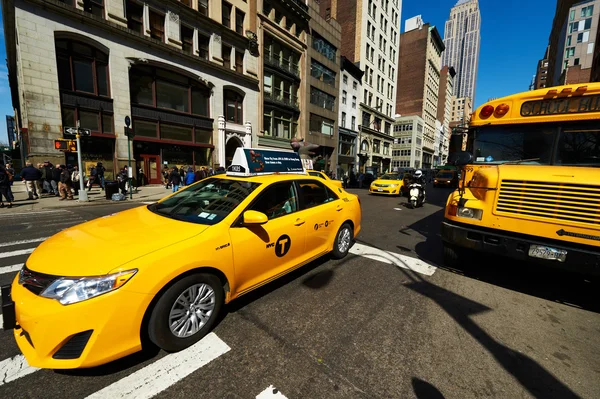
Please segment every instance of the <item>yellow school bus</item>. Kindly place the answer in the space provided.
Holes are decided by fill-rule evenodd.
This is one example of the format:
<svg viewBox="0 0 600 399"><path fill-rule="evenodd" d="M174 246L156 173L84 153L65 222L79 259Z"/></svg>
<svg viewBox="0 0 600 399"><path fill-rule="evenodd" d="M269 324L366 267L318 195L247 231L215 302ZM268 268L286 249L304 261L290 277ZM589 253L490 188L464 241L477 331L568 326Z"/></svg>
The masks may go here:
<svg viewBox="0 0 600 399"><path fill-rule="evenodd" d="M521 93L491 101L478 108L472 116L468 134L468 151L451 154L454 164L463 169L462 178L458 189L448 197L442 229L444 260L450 267L466 260L474 263L482 257L499 255L593 275L600 275L600 82L554 87Z"/></svg>

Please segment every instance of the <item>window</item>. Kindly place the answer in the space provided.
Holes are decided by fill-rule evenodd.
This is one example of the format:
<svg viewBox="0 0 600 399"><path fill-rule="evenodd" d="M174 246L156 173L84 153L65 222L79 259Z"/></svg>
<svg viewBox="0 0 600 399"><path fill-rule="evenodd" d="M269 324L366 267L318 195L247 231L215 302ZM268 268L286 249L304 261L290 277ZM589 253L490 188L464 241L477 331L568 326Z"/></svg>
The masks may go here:
<svg viewBox="0 0 600 399"><path fill-rule="evenodd" d="M356 90L357 90L357 83L355 80L353 83L353 89Z"/></svg>
<svg viewBox="0 0 600 399"><path fill-rule="evenodd" d="M239 73L243 73L243 64L244 54L242 50L235 49L235 70Z"/></svg>
<svg viewBox="0 0 600 399"><path fill-rule="evenodd" d="M272 109L268 107L265 107L265 112L263 116L264 127L264 135L286 139L289 139L296 136L297 130L297 114L289 112L290 113L277 109Z"/></svg>
<svg viewBox="0 0 600 399"><path fill-rule="evenodd" d="M341 127L345 128L346 126L346 113L344 112L342 112L341 125Z"/></svg>
<svg viewBox="0 0 600 399"><path fill-rule="evenodd" d="M354 95L352 98L352 108L355 109L356 109L357 99L356 95L355 97Z"/></svg>
<svg viewBox="0 0 600 399"><path fill-rule="evenodd" d="M84 11L92 14L100 18L104 18L104 1L102 0L84 0L83 3Z"/></svg>
<svg viewBox="0 0 600 399"><path fill-rule="evenodd" d="M86 44L80 42L67 40L56 40L56 46L57 62L59 82L59 87L63 90L84 92L100 96L109 97L108 70L108 55Z"/></svg>
<svg viewBox="0 0 600 399"><path fill-rule="evenodd" d="M165 17L164 15L160 14L156 11L150 10L149 13L150 28L151 32L151 37L155 39L160 41L164 41Z"/></svg>
<svg viewBox="0 0 600 399"><path fill-rule="evenodd" d="M347 98L347 93L346 91L342 91L342 104L346 104Z"/></svg>
<svg viewBox="0 0 600 399"><path fill-rule="evenodd" d="M356 130L356 118L357 117L353 116L351 118L351 127L349 127L353 130Z"/></svg>
<svg viewBox="0 0 600 399"><path fill-rule="evenodd" d="M376 153L380 153L380 147L381 141L379 140L373 140L373 152Z"/></svg>
<svg viewBox="0 0 600 399"><path fill-rule="evenodd" d="M236 32L240 34L243 34L243 28L245 16L245 13L241 11L236 9Z"/></svg>
<svg viewBox="0 0 600 399"><path fill-rule="evenodd" d="M583 33L579 33L577 36L577 43L582 43L583 41Z"/></svg>
<svg viewBox="0 0 600 399"><path fill-rule="evenodd" d="M570 34L567 38L566 43L567 46L571 46L572 38L572 37Z"/></svg>
<svg viewBox="0 0 600 399"><path fill-rule="evenodd" d="M232 49L229 45L222 44L222 54L223 64L227 69L231 69L231 53Z"/></svg>
<svg viewBox="0 0 600 399"><path fill-rule="evenodd" d="M370 122L371 114L365 111L363 111L362 116L362 126L366 127L370 127Z"/></svg>
<svg viewBox="0 0 600 399"><path fill-rule="evenodd" d="M587 18L584 23L584 28L582 29L586 30L591 29L592 23L592 18ZM581 27L581 22L583 21L580 21L580 25ZM580 29L581 31L581 28Z"/></svg>
<svg viewBox="0 0 600 399"><path fill-rule="evenodd" d="M192 54L193 54L193 37L194 33L193 29L182 24L180 25L181 29L181 33L182 49L185 53Z"/></svg>
<svg viewBox="0 0 600 399"><path fill-rule="evenodd" d="M334 130L334 121L311 113L310 116L309 128L311 132L318 132L329 136L333 136Z"/></svg>
<svg viewBox="0 0 600 399"><path fill-rule="evenodd" d="M579 65L580 61L580 60L579 58L575 58L574 61L574 65L576 65L574 66Z"/></svg>
<svg viewBox="0 0 600 399"><path fill-rule="evenodd" d="M385 155L389 155L390 145L389 143L385 142L384 145L384 149L383 154Z"/></svg>
<svg viewBox="0 0 600 399"><path fill-rule="evenodd" d="M208 9L209 11L208 5L208 1L210 0L198 0L198 11L203 15L208 16Z"/></svg>
<svg viewBox="0 0 600 399"><path fill-rule="evenodd" d="M313 59L311 59L311 76L331 86L335 86L335 81L336 73Z"/></svg>
<svg viewBox="0 0 600 399"><path fill-rule="evenodd" d="M568 57L574 56L575 48L576 47L569 47L571 48L567 48L565 52L565 58L570 58Z"/></svg>
<svg viewBox="0 0 600 399"><path fill-rule="evenodd" d="M571 10L570 12L569 19L571 21L573 21L575 17L575 10ZM582 12L583 14L583 9Z"/></svg>
<svg viewBox="0 0 600 399"><path fill-rule="evenodd" d="M317 181L299 181L300 191L300 195L303 205L303 209L307 209L321 205L338 199L337 195L331 190L326 187L321 183Z"/></svg>
<svg viewBox="0 0 600 399"><path fill-rule="evenodd" d="M587 54L592 54L594 50L595 43L588 43L587 52Z"/></svg>
<svg viewBox="0 0 600 399"><path fill-rule="evenodd" d="M391 132L391 124L389 122L385 122L385 130L384 130L386 134L390 134Z"/></svg>
<svg viewBox="0 0 600 399"><path fill-rule="evenodd" d="M335 97L328 94L316 88L311 86L310 99L311 104L317 105L328 110L333 111L335 106Z"/></svg>
<svg viewBox="0 0 600 399"><path fill-rule="evenodd" d="M315 32L313 32L312 47L331 61L336 62L336 58L337 48L330 43Z"/></svg>
<svg viewBox="0 0 600 399"><path fill-rule="evenodd" d="M126 4L126 13L128 28L140 34L144 34L143 23L143 6L133 1L128 0Z"/></svg>
<svg viewBox="0 0 600 399"><path fill-rule="evenodd" d="M596 125L592 124L575 124L566 128L560 132L558 149L555 163L559 165L600 167L600 162L598 158L598 148L600 148L600 131Z"/></svg>
<svg viewBox="0 0 600 399"><path fill-rule="evenodd" d="M581 9L581 18L590 17L593 15L593 10L594 6L592 5L588 6ZM570 12L574 14L574 10L573 10Z"/></svg>
<svg viewBox="0 0 600 399"><path fill-rule="evenodd" d="M231 28L231 20L230 22L231 17L232 5L224 1L222 4L222 23L225 27L230 28Z"/></svg>
<svg viewBox="0 0 600 399"><path fill-rule="evenodd" d="M199 56L203 59L208 60L209 56L209 48L210 38L207 36L202 34L198 34Z"/></svg>
<svg viewBox="0 0 600 399"><path fill-rule="evenodd" d="M348 77L347 75L343 75L343 83L346 84L348 83Z"/></svg>
<svg viewBox="0 0 600 399"><path fill-rule="evenodd" d="M236 92L231 90L224 90L225 102L224 106L225 112L225 117L226 121L238 124L243 124L243 96Z"/></svg>
<svg viewBox="0 0 600 399"><path fill-rule="evenodd" d="M285 216L298 210L296 199L296 192L294 183L292 181L277 183L272 185L265 189L253 202L248 209L263 213L271 220L283 216Z"/></svg>

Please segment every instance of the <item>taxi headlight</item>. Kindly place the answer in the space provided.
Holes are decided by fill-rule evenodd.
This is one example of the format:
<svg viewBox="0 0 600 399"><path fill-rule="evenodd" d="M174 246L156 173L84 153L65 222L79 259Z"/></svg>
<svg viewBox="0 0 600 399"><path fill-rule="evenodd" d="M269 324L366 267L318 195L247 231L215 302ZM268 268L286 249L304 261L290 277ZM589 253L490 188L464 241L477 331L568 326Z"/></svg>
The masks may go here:
<svg viewBox="0 0 600 399"><path fill-rule="evenodd" d="M391 188L395 188L398 187L398 184L391 184L390 186Z"/></svg>
<svg viewBox="0 0 600 399"><path fill-rule="evenodd" d="M460 207L458 210L457 216L459 217L480 220L482 219L483 210L479 209Z"/></svg>
<svg viewBox="0 0 600 399"><path fill-rule="evenodd" d="M135 275L138 269L134 269L105 276L72 278L68 277L60 278L55 281L43 291L40 295L44 297L58 300L61 304L66 305L83 301L109 292L117 289L124 285L129 279Z"/></svg>

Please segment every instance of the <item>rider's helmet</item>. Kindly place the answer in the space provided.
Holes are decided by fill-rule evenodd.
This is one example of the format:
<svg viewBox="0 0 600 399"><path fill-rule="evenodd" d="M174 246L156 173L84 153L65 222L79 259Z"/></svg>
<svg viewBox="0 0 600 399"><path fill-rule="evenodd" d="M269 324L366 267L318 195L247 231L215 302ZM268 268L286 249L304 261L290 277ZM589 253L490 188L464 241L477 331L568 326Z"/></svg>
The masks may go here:
<svg viewBox="0 0 600 399"><path fill-rule="evenodd" d="M414 174L415 177L417 178L421 178L422 176L422 171L420 170L416 170Z"/></svg>

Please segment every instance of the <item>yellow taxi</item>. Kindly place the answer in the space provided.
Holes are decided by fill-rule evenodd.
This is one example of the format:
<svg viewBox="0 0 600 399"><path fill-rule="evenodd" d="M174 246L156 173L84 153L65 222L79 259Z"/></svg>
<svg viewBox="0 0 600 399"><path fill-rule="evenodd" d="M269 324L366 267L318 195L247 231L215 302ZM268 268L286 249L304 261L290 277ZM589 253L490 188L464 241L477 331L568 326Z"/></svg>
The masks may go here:
<svg viewBox="0 0 600 399"><path fill-rule="evenodd" d="M373 194L396 195L402 195L405 189L404 173L387 173L382 176L371 183L369 188L369 192Z"/></svg>
<svg viewBox="0 0 600 399"><path fill-rule="evenodd" d="M337 259L346 256L361 227L361 207L358 197L320 178L307 175L296 153L258 149L238 149L226 174L209 177L154 204L140 207L97 219L60 232L44 242L33 252L13 282L7 296L3 286L3 307L15 320L5 320L5 327L12 325L18 346L32 367L62 369L98 366L140 350L144 337L165 351L179 351L195 343L210 331L223 305L328 253ZM67 263L63 256L66 252L71 256Z"/></svg>
<svg viewBox="0 0 600 399"><path fill-rule="evenodd" d="M327 174L321 171L313 170L307 170L307 173L312 176L319 177L325 180L329 181L329 182L337 187L342 188L342 181L338 180L331 179Z"/></svg>

